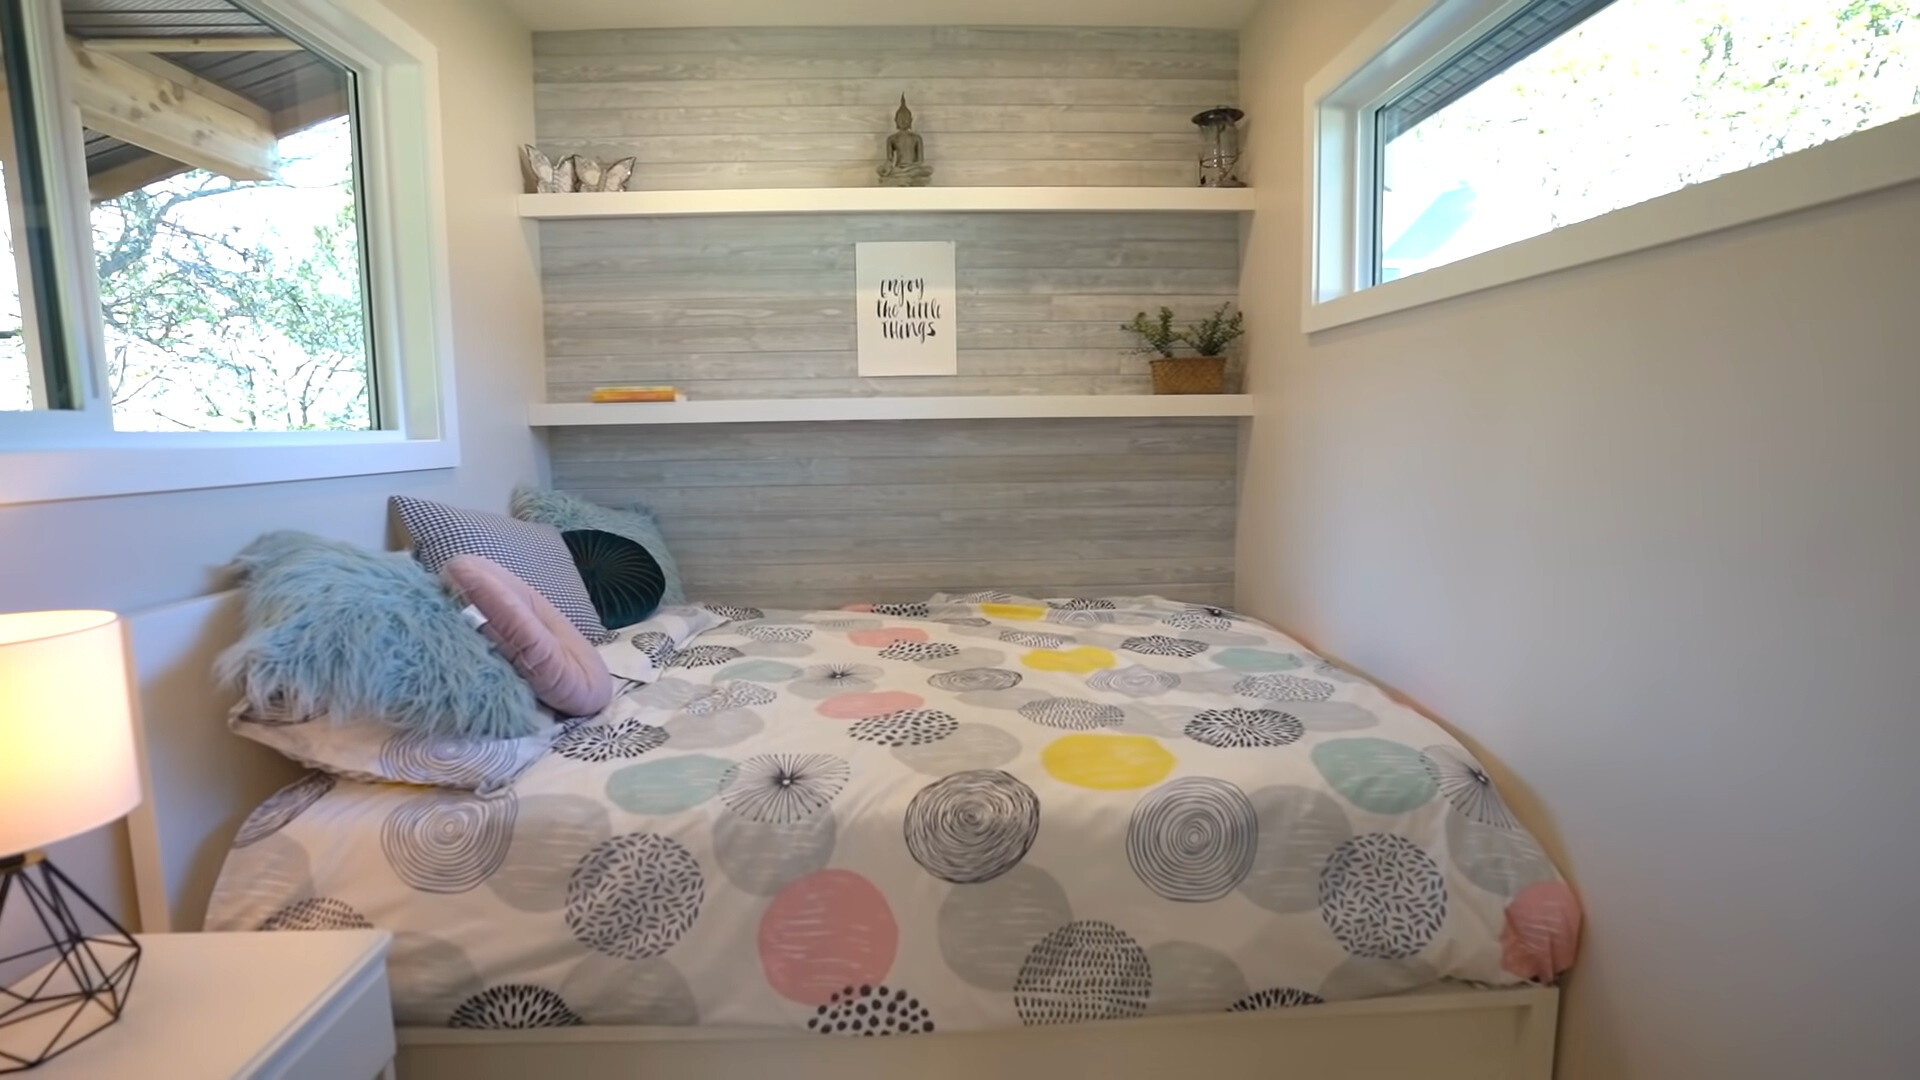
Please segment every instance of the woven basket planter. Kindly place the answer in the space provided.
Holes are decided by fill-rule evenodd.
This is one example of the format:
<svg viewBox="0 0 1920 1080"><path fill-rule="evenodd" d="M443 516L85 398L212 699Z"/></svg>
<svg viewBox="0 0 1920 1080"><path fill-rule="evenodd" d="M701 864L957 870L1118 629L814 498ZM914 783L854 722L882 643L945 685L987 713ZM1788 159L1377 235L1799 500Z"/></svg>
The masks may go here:
<svg viewBox="0 0 1920 1080"><path fill-rule="evenodd" d="M1158 358L1151 361L1152 386L1154 394L1216 394L1224 392L1226 361L1224 357L1188 356L1190 357Z"/></svg>

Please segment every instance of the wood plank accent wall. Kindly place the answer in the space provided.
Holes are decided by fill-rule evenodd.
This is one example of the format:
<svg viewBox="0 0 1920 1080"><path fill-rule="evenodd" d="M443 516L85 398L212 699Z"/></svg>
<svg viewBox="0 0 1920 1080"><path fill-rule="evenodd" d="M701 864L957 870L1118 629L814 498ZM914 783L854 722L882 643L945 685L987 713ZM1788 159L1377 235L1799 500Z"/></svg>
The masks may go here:
<svg viewBox="0 0 1920 1080"><path fill-rule="evenodd" d="M1239 421L1231 419L1074 419L705 426L674 430L626 427L562 428L551 432L555 486L610 505L642 503L654 509L694 598L775 607L836 607L855 601L918 600L935 591L995 588L1039 596L1160 594L1201 603L1231 603L1235 517L1235 464Z"/></svg>
<svg viewBox="0 0 1920 1080"><path fill-rule="evenodd" d="M1148 369L1117 325L1164 302L1193 317L1238 293L1238 222L1230 215L1079 214L811 215L543 222L540 227L546 299L548 400L583 401L592 385L673 383L699 399L913 395L1146 393ZM643 503L655 509L695 596L724 602L813 607L995 587L1037 595L1157 594L1224 604L1232 592L1237 420L1085 419L557 429L549 433L554 485L612 505ZM633 189L870 185L899 93L908 93L941 185L1186 185L1193 182L1194 111L1235 100L1237 49L1234 34L1145 29L922 28L665 30L535 34L538 141L546 151L639 157ZM853 244L917 238L957 241L959 376L861 380L855 353Z"/></svg>
<svg viewBox="0 0 1920 1080"><path fill-rule="evenodd" d="M1191 185L1198 138L1190 119L1198 111L1237 100L1238 35L1225 31L974 27L884 27L632 30L535 33L536 136L544 149L610 158L638 156L631 190L872 185L900 94L907 94L941 185Z"/></svg>
<svg viewBox="0 0 1920 1080"><path fill-rule="evenodd" d="M814 396L1141 393L1149 391L1147 361L1126 351L1135 344L1118 326L1136 312L1165 303L1192 317L1237 296L1239 224L1231 214L922 214L918 215L829 215L544 222L541 231L547 314L547 389L551 401L585 401L591 386L620 383L680 385L692 398L769 398ZM858 378L854 321L854 245L865 240L951 239L957 242L959 376Z"/></svg>

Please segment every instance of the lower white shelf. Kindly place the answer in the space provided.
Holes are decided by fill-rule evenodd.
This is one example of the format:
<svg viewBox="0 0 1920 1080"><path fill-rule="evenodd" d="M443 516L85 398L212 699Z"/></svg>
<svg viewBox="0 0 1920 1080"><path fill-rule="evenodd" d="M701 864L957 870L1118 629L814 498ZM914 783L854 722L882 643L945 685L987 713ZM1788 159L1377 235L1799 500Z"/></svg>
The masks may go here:
<svg viewBox="0 0 1920 1080"><path fill-rule="evenodd" d="M895 420L1106 417L1235 417L1252 415L1253 397L1243 394L1141 395L1126 395L915 397L719 400L648 403L536 403L529 408L529 423L534 427Z"/></svg>

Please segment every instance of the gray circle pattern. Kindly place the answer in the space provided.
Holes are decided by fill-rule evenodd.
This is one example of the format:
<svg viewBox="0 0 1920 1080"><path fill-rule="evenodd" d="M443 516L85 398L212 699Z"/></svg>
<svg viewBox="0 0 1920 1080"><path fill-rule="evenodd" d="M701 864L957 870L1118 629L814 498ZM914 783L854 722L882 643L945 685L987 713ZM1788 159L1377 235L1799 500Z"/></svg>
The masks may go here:
<svg viewBox="0 0 1920 1080"><path fill-rule="evenodd" d="M1320 680L1285 674L1261 674L1245 677L1234 684L1233 692L1241 695L1277 701L1324 701L1331 697L1335 688L1333 684Z"/></svg>
<svg viewBox="0 0 1920 1080"><path fill-rule="evenodd" d="M1227 708L1203 710L1185 725L1184 734L1198 742L1221 748L1242 749L1286 746L1298 741L1304 734L1304 727L1300 720L1286 713L1268 709Z"/></svg>
<svg viewBox="0 0 1920 1080"><path fill-rule="evenodd" d="M1315 788L1292 785L1277 785L1259 789L1251 794L1260 826L1254 866L1238 890L1244 897L1265 910L1281 914L1300 914L1318 909L1321 870L1335 850L1354 835L1346 811L1336 798Z"/></svg>
<svg viewBox="0 0 1920 1080"><path fill-rule="evenodd" d="M720 815L713 828L714 858L720 869L735 886L756 896L772 896L792 882L829 865L837 840L836 815L828 811L796 822L776 823L757 822L734 814Z"/></svg>
<svg viewBox="0 0 1920 1080"><path fill-rule="evenodd" d="M1252 868L1256 854L1259 825L1254 805L1238 787L1226 781L1205 777L1189 777L1160 786L1137 803L1129 823L1126 841L1128 861L1141 881L1163 898L1179 902L1203 902L1221 898L1238 886Z"/></svg>
<svg viewBox="0 0 1920 1080"><path fill-rule="evenodd" d="M1070 636L1052 633L1014 630L1004 630L998 635L998 639L1003 642L1029 648L1051 650L1064 648L1073 643L1074 639Z"/></svg>
<svg viewBox="0 0 1920 1080"><path fill-rule="evenodd" d="M921 642L897 641L883 649L878 655L882 659L913 662L947 659L959 655L960 647L948 642Z"/></svg>
<svg viewBox="0 0 1920 1080"><path fill-rule="evenodd" d="M738 649L730 646L716 645L696 645L676 651L667 663L669 667L689 669L723 665L734 660L742 658L745 654Z"/></svg>
<svg viewBox="0 0 1920 1080"><path fill-rule="evenodd" d="M1089 920L1072 922L1053 931L1034 946L1023 963L1014 986L1015 1011L1025 1025L1038 1025L1133 1018L1144 1014L1151 992L1151 968L1146 952L1129 934L1107 922Z"/></svg>
<svg viewBox="0 0 1920 1080"><path fill-rule="evenodd" d="M459 1029L514 1030L577 1026L583 1021L559 994L542 987L525 984L506 984L489 988L465 1001L455 1009L446 1026Z"/></svg>
<svg viewBox="0 0 1920 1080"><path fill-rule="evenodd" d="M936 742L896 747L892 750L894 757L919 773L940 777L962 771L999 768L1018 757L1024 748L1018 739L1000 728L980 723L960 723L949 736Z"/></svg>
<svg viewBox="0 0 1920 1080"><path fill-rule="evenodd" d="M765 721L756 711L742 708L724 711L701 717L682 715L669 720L664 729L668 734L668 743L677 750L710 749L734 745L759 734L765 727Z"/></svg>
<svg viewBox="0 0 1920 1080"><path fill-rule="evenodd" d="M1156 634L1126 638L1120 645L1120 649L1145 655L1191 658L1207 650L1209 646L1202 642Z"/></svg>
<svg viewBox="0 0 1920 1080"><path fill-rule="evenodd" d="M410 797L392 810L381 825L381 848L390 866L401 880L418 891L442 894L462 893L477 887L499 868L508 852L517 816L517 801L511 792L488 799L465 792L439 790Z"/></svg>
<svg viewBox="0 0 1920 1080"><path fill-rule="evenodd" d="M1027 956L1042 938L1074 918L1066 892L1052 876L1033 864L1022 864L987 882L954 886L940 905L936 920L937 937L943 958L953 973L970 985L997 993L1011 993Z"/></svg>
<svg viewBox="0 0 1920 1080"><path fill-rule="evenodd" d="M314 931L352 929L372 929L372 923L364 916L343 901L326 897L315 897L294 902L277 910L259 925L259 931Z"/></svg>
<svg viewBox="0 0 1920 1080"><path fill-rule="evenodd" d="M1028 720L1052 728L1073 731L1084 731L1121 725L1125 719L1124 711L1119 706L1073 698L1051 697L1031 702L1018 708L1019 713Z"/></svg>
<svg viewBox="0 0 1920 1080"><path fill-rule="evenodd" d="M335 788L336 780L332 775L315 769L272 795L245 819L234 841L234 848L245 848L278 832Z"/></svg>
<svg viewBox="0 0 1920 1080"><path fill-rule="evenodd" d="M682 710L686 716L703 717L734 709L753 707L771 703L779 697L777 691L758 683L742 680L728 682L717 685L712 692L688 702Z"/></svg>
<svg viewBox="0 0 1920 1080"><path fill-rule="evenodd" d="M567 885L566 923L578 942L596 951L625 960L647 959L664 954L692 928L704 902L704 879L699 863L687 849L672 838L650 833L635 833L614 837L593 848L573 870Z"/></svg>
<svg viewBox="0 0 1920 1080"><path fill-rule="evenodd" d="M1218 951L1196 943L1183 941L1167 941L1154 944L1147 951L1152 982L1148 1013L1154 1015L1223 1011L1248 994L1250 989L1243 972L1232 958Z"/></svg>
<svg viewBox="0 0 1920 1080"><path fill-rule="evenodd" d="M928 682L933 688L955 693L1000 691L1010 689L1020 684L1023 678L1021 674L1009 670L996 668L969 668L956 671L943 672L929 677Z"/></svg>
<svg viewBox="0 0 1920 1080"><path fill-rule="evenodd" d="M552 752L570 760L594 763L639 757L666 744L669 736L665 728L645 723L636 718L629 718L616 724L592 723L575 726L557 737L551 745Z"/></svg>
<svg viewBox="0 0 1920 1080"><path fill-rule="evenodd" d="M1434 766L1440 793L1460 814L1481 824L1508 830L1518 830L1520 825L1494 787L1491 779L1478 762L1462 750L1447 745L1436 745L1425 748L1425 753Z"/></svg>
<svg viewBox="0 0 1920 1080"><path fill-rule="evenodd" d="M612 836L611 816L602 804L584 796L536 794L521 797L514 834L503 862L485 881L486 888L504 903L518 911L534 913L555 912L565 907L567 875L585 854Z"/></svg>
<svg viewBox="0 0 1920 1080"><path fill-rule="evenodd" d="M699 1007L683 974L668 960L661 958L632 961L590 952L567 976L560 989L563 996L577 1004L582 1019L586 1024L659 1027L690 1026L699 1023Z"/></svg>
<svg viewBox="0 0 1920 1080"><path fill-rule="evenodd" d="M1310 992L1290 987L1264 989L1241 998L1228 1007L1231 1012L1263 1011L1268 1009L1323 1004L1325 999Z"/></svg>
<svg viewBox="0 0 1920 1080"><path fill-rule="evenodd" d="M848 727L848 734L855 739L891 747L922 745L938 741L951 735L959 726L957 719L942 710L906 709L860 720Z"/></svg>
<svg viewBox="0 0 1920 1080"><path fill-rule="evenodd" d="M958 884L985 882L1005 873L1018 864L1030 848L1040 828L1040 802L1031 788L1010 774L997 770L977 770L951 775L920 790L908 804L903 829L907 847L914 860L936 878Z"/></svg>
<svg viewBox="0 0 1920 1080"><path fill-rule="evenodd" d="M473 789L494 786L510 778L518 771L520 760L514 740L502 739L494 740L438 735L409 731L395 734L381 746L378 765L381 774L401 782L429 785L441 785Z"/></svg>
<svg viewBox="0 0 1920 1080"><path fill-rule="evenodd" d="M753 756L729 768L720 781L720 798L731 812L753 821L765 823L789 823L803 820L825 809L847 784L852 772L846 760L827 754L766 754Z"/></svg>
<svg viewBox="0 0 1920 1080"><path fill-rule="evenodd" d="M1352 838L1333 851L1320 875L1321 916L1337 940L1353 955L1377 959L1403 959L1415 956L1436 936L1445 920L1448 899L1443 875L1434 860L1409 839L1394 834L1374 832Z"/></svg>

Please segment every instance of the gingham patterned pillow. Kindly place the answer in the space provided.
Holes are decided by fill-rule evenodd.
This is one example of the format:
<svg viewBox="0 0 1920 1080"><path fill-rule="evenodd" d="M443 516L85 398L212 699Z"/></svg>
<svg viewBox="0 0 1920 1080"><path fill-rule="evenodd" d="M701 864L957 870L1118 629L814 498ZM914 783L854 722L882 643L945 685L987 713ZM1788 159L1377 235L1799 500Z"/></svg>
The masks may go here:
<svg viewBox="0 0 1920 1080"><path fill-rule="evenodd" d="M393 496L389 499L421 564L436 575L444 564L459 554L479 554L501 565L543 595L594 645L610 642L616 635L606 628L595 609L571 555L558 530L548 525L520 521L504 515L459 509L412 497Z"/></svg>

